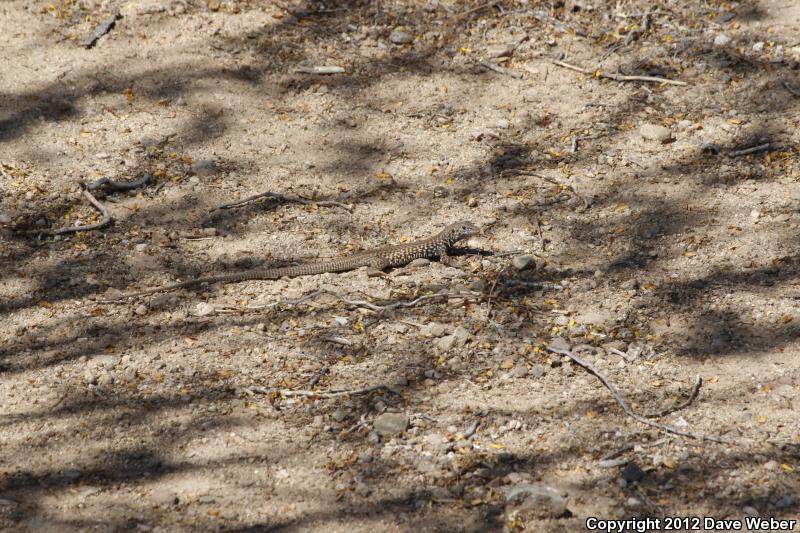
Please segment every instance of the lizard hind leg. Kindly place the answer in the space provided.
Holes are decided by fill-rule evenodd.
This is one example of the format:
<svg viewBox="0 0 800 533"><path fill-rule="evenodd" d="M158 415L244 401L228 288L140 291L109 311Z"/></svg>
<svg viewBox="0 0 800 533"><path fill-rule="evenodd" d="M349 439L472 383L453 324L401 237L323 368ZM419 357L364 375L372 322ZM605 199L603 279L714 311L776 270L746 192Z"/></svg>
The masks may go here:
<svg viewBox="0 0 800 533"><path fill-rule="evenodd" d="M384 258L377 258L372 260L368 266L367 276L372 277L384 276L385 274L384 270L390 266L390 262Z"/></svg>

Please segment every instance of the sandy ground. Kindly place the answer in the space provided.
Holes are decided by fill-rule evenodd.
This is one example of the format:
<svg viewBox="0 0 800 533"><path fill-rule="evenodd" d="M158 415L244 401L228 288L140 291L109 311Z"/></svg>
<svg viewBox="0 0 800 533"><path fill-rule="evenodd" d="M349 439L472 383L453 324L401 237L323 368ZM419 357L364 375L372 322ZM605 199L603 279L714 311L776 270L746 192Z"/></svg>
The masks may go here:
<svg viewBox="0 0 800 533"><path fill-rule="evenodd" d="M798 131L800 96L800 5L792 1L573 1L281 3L225 0L73 1L10 1L0 3L0 47L5 60L0 89L0 525L9 531L580 531L588 518L796 518L800 515L800 297ZM450 266L419 263L375 278L364 271L204 287L110 304L100 299L205 274L324 258L427 236L455 220L470 220L482 228ZM134 191L93 191L114 221L101 229L53 236L41 231L102 220L78 187L101 178L136 180L148 173L153 179ZM608 378L635 411L681 431L723 437L723 443L668 434L629 418L594 375L546 347L555 345L587 360ZM220 210L212 209L265 191L314 201L301 203L265 199ZM117 11L116 25L89 49L80 43ZM610 80L603 75L655 76L686 84ZM340 66L344 72L324 75L306 72L313 66ZM703 378L699 394L687 405L696 376ZM554 63L558 59L587 70L584 74Z"/></svg>

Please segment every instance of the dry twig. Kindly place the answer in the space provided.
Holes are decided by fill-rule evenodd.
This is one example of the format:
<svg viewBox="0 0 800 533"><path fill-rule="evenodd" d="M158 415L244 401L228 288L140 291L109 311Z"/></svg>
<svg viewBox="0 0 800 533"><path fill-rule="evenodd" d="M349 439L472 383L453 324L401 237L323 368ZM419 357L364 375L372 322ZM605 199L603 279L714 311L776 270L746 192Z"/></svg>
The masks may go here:
<svg viewBox="0 0 800 533"><path fill-rule="evenodd" d="M689 406L697 396L699 393L700 388L702 384L702 377L698 374L695 379L692 389L688 398L679 404L675 406L664 409L659 412L643 415L648 418L660 418L672 413L683 409Z"/></svg>
<svg viewBox="0 0 800 533"><path fill-rule="evenodd" d="M591 76L619 81L639 81L657 83L662 83L680 86L687 86L688 84L682 81L650 76L634 76L614 74L605 73L600 70L592 71L558 60L553 60L553 64L565 68Z"/></svg>
<svg viewBox="0 0 800 533"><path fill-rule="evenodd" d="M796 97L800 97L800 90L794 89L794 88L790 86L788 82L782 79L782 83L785 89L791 94Z"/></svg>
<svg viewBox="0 0 800 533"><path fill-rule="evenodd" d="M326 399L344 396L366 394L380 390L386 390L395 394L400 394L390 386L383 384L373 386L357 389L348 389L328 391L296 390L254 386L243 389L245 392L268 395L273 394L278 394L285 397L302 397Z"/></svg>
<svg viewBox="0 0 800 533"><path fill-rule="evenodd" d="M112 180L106 177L97 180L89 184L81 184L86 190L93 191L106 186L110 191L130 190L144 186L154 177L148 172L143 175L140 179L127 182L120 182Z"/></svg>
<svg viewBox="0 0 800 533"><path fill-rule="evenodd" d="M766 143L759 145L745 149L731 151L729 154L730 157L736 157L772 150L778 148L770 143Z"/></svg>
<svg viewBox="0 0 800 533"><path fill-rule="evenodd" d="M522 74L505 69L495 64L488 61L479 61L478 64L486 69L491 70L497 73L519 79L522 78Z"/></svg>
<svg viewBox="0 0 800 533"><path fill-rule="evenodd" d="M336 201L322 200L318 201L314 200L308 200L303 198L284 195L278 193L268 192L258 194L248 197L242 200L237 201L220 205L209 210L209 214L219 210L235 208L243 206L253 202L267 198L276 200L287 203L297 203L305 205L330 206L340 207L351 213L354 206Z"/></svg>
<svg viewBox="0 0 800 533"><path fill-rule="evenodd" d="M500 0L494 0L490 1L451 17L450 22L453 23L459 22L464 19L475 13L484 9L493 7L499 3L500 3Z"/></svg>
<svg viewBox="0 0 800 533"><path fill-rule="evenodd" d="M572 185L561 182L557 180L526 169L509 169L500 173L505 176L513 174L518 175L522 175L536 177L557 185L563 189L569 189L572 194L581 201L584 210L588 208L589 204L577 191Z"/></svg>
<svg viewBox="0 0 800 533"><path fill-rule="evenodd" d="M613 397L620 405L626 414L637 421L643 424L667 433L678 435L700 440L706 440L721 443L732 443L732 441L723 437L690 432L681 430L677 428L651 421L646 417L635 413L604 374L597 369L594 365L580 358L570 351L547 346L548 351L569 357L577 364L581 366L597 377L609 391Z"/></svg>
<svg viewBox="0 0 800 533"><path fill-rule="evenodd" d="M325 289L321 289L312 292L297 299L286 300L282 300L268 304L252 306L247 307L248 310L254 310L269 309L281 305L297 305L313 299L321 295L330 295L347 305L366 308L373 311L382 312L399 308L406 308L413 307L423 302L435 299L444 298L448 299L451 297L461 298L478 296L477 293L470 291L464 291L456 293L440 293L424 295L409 301L398 301L383 305L378 305L366 300L357 300L351 299L331 290ZM367 297L371 300L375 300L375 298Z"/></svg>
<svg viewBox="0 0 800 533"><path fill-rule="evenodd" d="M58 235L70 233L100 229L109 225L114 221L109 213L108 209L101 203L90 193L84 188L80 191L96 209L103 215L103 219L98 223L76 226L69 226L53 229L27 231L27 234L42 235Z"/></svg>

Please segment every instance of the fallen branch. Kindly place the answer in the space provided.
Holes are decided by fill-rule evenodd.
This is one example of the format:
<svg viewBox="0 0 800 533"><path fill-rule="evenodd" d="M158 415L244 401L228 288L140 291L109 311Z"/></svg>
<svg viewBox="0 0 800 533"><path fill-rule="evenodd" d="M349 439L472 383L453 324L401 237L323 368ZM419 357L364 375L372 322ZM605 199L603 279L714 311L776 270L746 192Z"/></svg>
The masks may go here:
<svg viewBox="0 0 800 533"><path fill-rule="evenodd" d="M559 186L560 187L569 189L572 194L581 201L584 210L588 208L589 204L577 191L572 185L558 181L558 180L524 169L508 169L500 174L504 176L512 174L530 176L539 178Z"/></svg>
<svg viewBox="0 0 800 533"><path fill-rule="evenodd" d="M81 184L85 189L91 191L96 190L102 187L106 187L112 191L125 191L130 190L144 186L154 177L148 172L143 175L140 179L126 182L122 182L114 181L106 177L100 179L90 184Z"/></svg>
<svg viewBox="0 0 800 533"><path fill-rule="evenodd" d="M264 395L278 394L285 397L302 397L326 399L344 396L366 394L380 390L385 390L399 395L397 391L385 384L380 384L374 386L357 389L347 389L327 391L297 390L274 388L255 386L242 389L244 391L253 394L266 394Z"/></svg>
<svg viewBox="0 0 800 533"><path fill-rule="evenodd" d="M268 192L264 192L238 201L220 205L209 210L210 213L221 210L239 207L267 198L276 200L287 203L297 203L305 205L330 206L340 207L351 213L354 206L335 201L324 200L318 201L284 195L278 193Z"/></svg>
<svg viewBox="0 0 800 533"><path fill-rule="evenodd" d="M476 293L469 291L465 291L453 294L449 293L440 293L425 295L421 296L409 301L399 301L384 305L378 305L366 300L358 300L350 299L334 291L326 289L321 289L312 292L297 299L286 300L282 300L268 304L252 306L247 307L248 310L254 310L269 309L281 305L297 305L313 299L322 295L327 295L332 296L347 305L366 308L375 311L382 312L399 308L404 308L413 307L423 302L434 299L455 297L460 298L472 296L476 296Z"/></svg>
<svg viewBox="0 0 800 533"><path fill-rule="evenodd" d="M782 83L785 89L791 94L796 97L800 97L800 90L795 89L791 87L787 81L783 80L782 79Z"/></svg>
<svg viewBox="0 0 800 533"><path fill-rule="evenodd" d="M688 398L676 406L670 407L658 412L644 415L646 418L660 418L672 413L683 409L689 406L697 396L699 393L700 388L702 384L702 377L698 374L695 379L692 389Z"/></svg>
<svg viewBox="0 0 800 533"><path fill-rule="evenodd" d="M499 3L500 3L500 0L493 0L490 1L451 17L450 22L459 22L465 18L475 13L484 9L493 7Z"/></svg>
<svg viewBox="0 0 800 533"><path fill-rule="evenodd" d="M81 44L88 49L89 48L93 47L97 40L98 40L113 28L117 19L122 18L118 11L99 24L89 36L87 36Z"/></svg>
<svg viewBox="0 0 800 533"><path fill-rule="evenodd" d="M542 23L549 24L560 30L561 32L566 33L572 31L577 36L582 37L586 37L586 33L581 30L572 24L566 23L551 16L544 11L539 10L530 14Z"/></svg>
<svg viewBox="0 0 800 533"><path fill-rule="evenodd" d="M651 421L646 417L636 413L632 409L617 391L605 375L601 372L592 364L580 358L570 351L547 346L548 351L568 357L598 378L609 391L614 399L618 402L626 414L635 420L643 424L667 433L691 438L701 440L706 440L721 443L733 443L732 441L723 437L690 432L681 430L677 428Z"/></svg>
<svg viewBox="0 0 800 533"><path fill-rule="evenodd" d="M750 148L739 150L730 151L729 156L732 157L736 157L772 150L778 148L769 143L765 143Z"/></svg>
<svg viewBox="0 0 800 533"><path fill-rule="evenodd" d="M522 79L522 74L515 72L510 71L488 61L479 61L478 65L482 67L500 74L509 76L518 79Z"/></svg>
<svg viewBox="0 0 800 533"><path fill-rule="evenodd" d="M58 235L77 232L94 230L103 228L111 224L113 220L106 207L102 204L90 193L84 188L80 191L96 209L103 215L103 219L98 223L76 226L69 226L55 229L37 230L28 231L26 234L42 235Z"/></svg>
<svg viewBox="0 0 800 533"><path fill-rule="evenodd" d="M294 68L291 72L296 73L327 75L343 73L346 72L344 68L339 66L319 65L314 66L299 66Z"/></svg>
<svg viewBox="0 0 800 533"><path fill-rule="evenodd" d="M553 64L565 68L591 76L619 81L637 81L668 84L680 86L687 86L688 84L682 81L650 76L634 76L604 73L599 69L595 71L591 71L559 60L552 60Z"/></svg>

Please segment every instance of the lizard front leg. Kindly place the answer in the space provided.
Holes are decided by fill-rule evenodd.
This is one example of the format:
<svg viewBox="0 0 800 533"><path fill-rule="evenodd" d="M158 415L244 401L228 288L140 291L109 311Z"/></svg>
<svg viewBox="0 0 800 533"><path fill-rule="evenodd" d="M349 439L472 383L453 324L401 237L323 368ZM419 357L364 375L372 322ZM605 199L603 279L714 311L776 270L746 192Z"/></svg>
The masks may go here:
<svg viewBox="0 0 800 533"><path fill-rule="evenodd" d="M438 249L439 261L443 264L447 266L452 266L453 262L452 258L448 253L447 246L443 245L439 245Z"/></svg>

